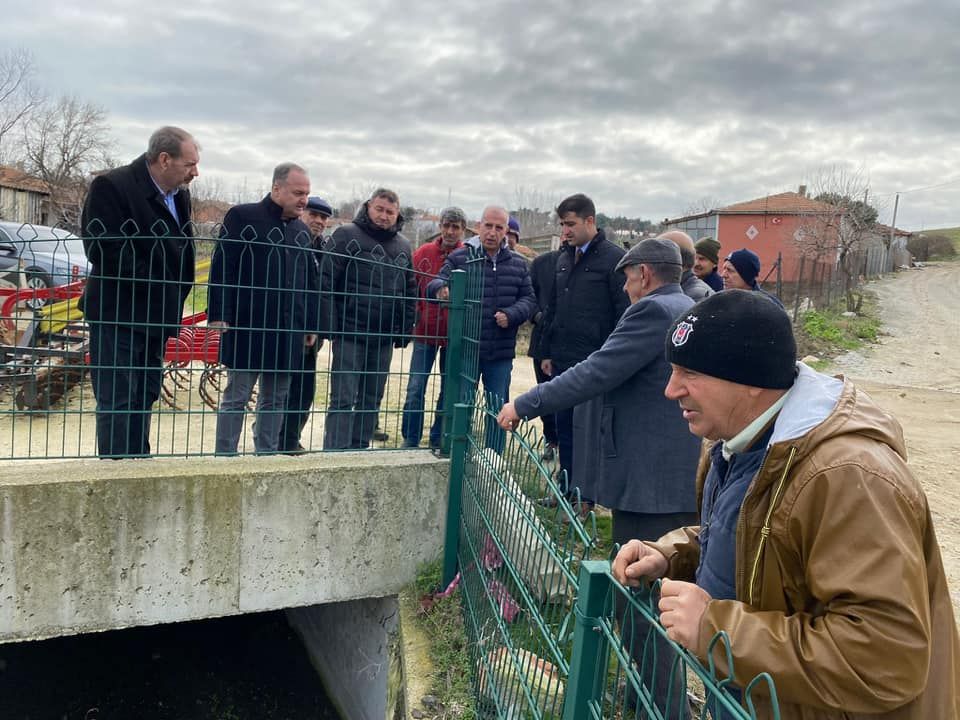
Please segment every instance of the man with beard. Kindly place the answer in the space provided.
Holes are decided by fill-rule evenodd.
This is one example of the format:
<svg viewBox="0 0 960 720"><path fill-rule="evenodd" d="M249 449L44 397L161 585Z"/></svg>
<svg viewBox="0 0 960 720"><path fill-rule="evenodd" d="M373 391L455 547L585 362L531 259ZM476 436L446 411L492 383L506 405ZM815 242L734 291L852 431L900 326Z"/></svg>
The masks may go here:
<svg viewBox="0 0 960 720"><path fill-rule="evenodd" d="M332 339L332 372L330 378L330 399L325 426L324 449L363 449L368 447L376 425L394 348L403 348L409 343L415 320L417 285L412 268L412 246L400 232L403 224L398 194L381 187L360 208L354 221L337 229L332 236L331 255L324 268L323 286L328 296L324 313L328 333Z"/></svg>
<svg viewBox="0 0 960 720"><path fill-rule="evenodd" d="M194 252L189 184L198 174L199 148L192 135L179 128L166 125L150 135L147 152L129 164L94 178L82 210L81 229L85 251L92 267L80 306L89 324L91 381L96 399L98 452L101 458L141 457L150 455L149 433L152 408L161 391L163 356L167 339L176 335L182 318L183 306L194 279Z"/></svg>
<svg viewBox="0 0 960 720"><path fill-rule="evenodd" d="M417 321L414 331L414 340L402 422L402 431L405 447L418 447L422 436L425 396L428 382L438 353L440 370L440 387L433 421L429 435L429 448L440 448L443 418L442 413L444 401L448 310L444 305L426 300L426 288L439 272L449 254L462 246L467 221L463 210L457 207L448 207L440 213L440 234L435 241L425 244L415 251L413 260L418 288Z"/></svg>
<svg viewBox="0 0 960 720"><path fill-rule="evenodd" d="M553 291L544 314L544 330L540 340L541 369L546 376L557 378L600 348L614 329L630 301L624 290L625 277L618 265L625 251L607 238L604 230L596 226L595 202L581 193L564 199L557 207L562 246L554 267ZM566 478L566 490L572 498L575 488L580 487L581 513L589 511L596 497L594 474L588 468L586 454L591 443L584 428L595 419L597 408L589 405L564 407L555 414L560 467ZM575 437L574 426L581 428ZM549 496L544 500L549 503L553 498Z"/></svg>

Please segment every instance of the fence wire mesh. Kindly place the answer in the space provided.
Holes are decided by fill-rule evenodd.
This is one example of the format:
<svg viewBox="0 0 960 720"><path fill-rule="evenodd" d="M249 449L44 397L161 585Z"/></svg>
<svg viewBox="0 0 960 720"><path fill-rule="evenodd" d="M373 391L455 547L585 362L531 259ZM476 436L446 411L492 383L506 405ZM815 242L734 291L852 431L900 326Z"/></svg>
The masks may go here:
<svg viewBox="0 0 960 720"><path fill-rule="evenodd" d="M443 397L446 359L456 354L455 373L475 379L478 306L482 286L469 266L458 296L456 348L448 347L446 327L413 324L426 302L441 306L443 316L453 304L425 297L434 275L415 269L407 252L369 252L352 243L316 242L307 235L273 231L262 238L250 227L188 242L184 237L149 233L129 223L122 237L98 236L93 228L83 240L61 232L51 241L25 225L16 231L20 259L4 272L0 295L0 459L293 453L360 448L391 449L429 445L439 450L445 408L460 396ZM39 259L48 249L55 263L40 284L34 271ZM475 346L464 360L463 344Z"/></svg>
<svg viewBox="0 0 960 720"><path fill-rule="evenodd" d="M451 492L460 492L460 518L456 560L464 614L474 665L478 715L487 718L753 718L779 717L773 683L766 675L739 689L713 664L707 667L667 637L656 611L656 587L638 592L621 587L610 575L608 555L593 512L580 516L578 499L564 496L562 480L541 459L541 448L532 426L507 435L499 449L490 445L489 423L500 406L499 399L478 394L476 402L457 406L460 423L455 421L452 474L462 468L462 478L452 477ZM729 648L729 639L722 634L713 639L711 647ZM732 655L727 651L725 668L733 668Z"/></svg>

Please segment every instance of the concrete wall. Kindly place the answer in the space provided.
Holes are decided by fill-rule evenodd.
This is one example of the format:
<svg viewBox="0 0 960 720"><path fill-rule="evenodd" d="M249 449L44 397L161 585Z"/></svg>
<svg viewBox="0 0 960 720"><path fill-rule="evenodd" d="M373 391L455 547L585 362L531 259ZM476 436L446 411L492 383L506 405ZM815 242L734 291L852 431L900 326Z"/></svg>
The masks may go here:
<svg viewBox="0 0 960 720"><path fill-rule="evenodd" d="M405 717L405 704L399 605L397 597L392 596L287 610L289 621L300 636L314 665L323 681L327 695L335 704L344 720L391 720Z"/></svg>
<svg viewBox="0 0 960 720"><path fill-rule="evenodd" d="M447 464L423 451L318 454L294 458L213 458L107 461L9 462L0 467L0 643L389 595L413 579L418 563L436 558L442 546L447 494Z"/></svg>

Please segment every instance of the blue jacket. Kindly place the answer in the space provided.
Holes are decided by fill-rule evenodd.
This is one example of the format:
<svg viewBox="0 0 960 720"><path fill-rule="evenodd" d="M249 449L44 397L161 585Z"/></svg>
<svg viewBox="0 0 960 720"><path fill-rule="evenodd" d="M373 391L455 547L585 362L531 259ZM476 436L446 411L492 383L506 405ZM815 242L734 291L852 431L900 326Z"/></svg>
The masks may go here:
<svg viewBox="0 0 960 720"><path fill-rule="evenodd" d="M627 308L616 327L600 348L585 360L546 383L538 385L514 400L517 413L527 419L552 413L575 406L597 396L602 396L602 410L598 426L589 425L584 432L599 448L600 466L576 476L582 494L609 508L629 512L656 513L696 512L695 478L700 442L689 430L675 402L666 399L663 393L671 371L663 352L666 334L674 319L694 305L677 283L660 287Z"/></svg>
<svg viewBox="0 0 960 720"><path fill-rule="evenodd" d="M532 287L527 261L521 256L511 251L504 245L494 257L481 250L483 266L483 291L480 324L479 360L486 361L511 359L515 357L516 337L519 326L531 318L537 310L536 299ZM438 290L447 283L452 271L466 268L468 260L477 257L477 250L468 246L455 251L448 256L437 277L427 287L427 297L435 297ZM507 315L509 322L507 329L497 326L494 316L499 310Z"/></svg>

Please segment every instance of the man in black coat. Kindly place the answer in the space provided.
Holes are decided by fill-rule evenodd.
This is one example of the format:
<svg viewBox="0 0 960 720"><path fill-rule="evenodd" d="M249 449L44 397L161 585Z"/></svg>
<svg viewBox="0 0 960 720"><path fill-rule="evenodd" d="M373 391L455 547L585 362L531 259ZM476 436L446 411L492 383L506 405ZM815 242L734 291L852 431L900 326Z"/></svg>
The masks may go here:
<svg viewBox="0 0 960 720"><path fill-rule="evenodd" d="M280 439L279 450L289 454L301 454L307 451L300 443L300 436L310 416L310 409L313 404L316 388L317 355L323 340L319 340L311 345L304 345L299 364L294 362L289 391L286 403L286 411L280 431ZM319 282L323 255L321 251L324 240L323 234L328 220L333 214L333 208L322 197L310 196L300 219L307 225L311 236L310 243L311 259L314 264L317 282ZM320 297L311 295L310 300L319 303Z"/></svg>
<svg viewBox="0 0 960 720"><path fill-rule="evenodd" d="M163 356L167 339L177 334L185 301L194 281L194 252L190 196L186 186L198 175L199 147L191 135L178 127L164 126L150 136L147 152L129 164L94 178L85 202L81 220L84 248L92 267L80 306L89 324L91 379L96 400L98 454L104 458L142 457L150 454L149 433L152 408L161 393Z"/></svg>
<svg viewBox="0 0 960 720"><path fill-rule="evenodd" d="M545 373L541 366L542 359L540 348L545 326L546 312L554 294L555 272L556 261L563 248L539 254L530 265L531 282L538 308L531 320L533 326L530 337L527 354L532 358L535 377L538 384L549 381L551 377ZM554 460L557 449L557 437L556 418L552 413L541 417L545 447L542 459L548 462Z"/></svg>
<svg viewBox="0 0 960 720"><path fill-rule="evenodd" d="M330 399L325 426L324 449L360 449L368 447L376 426L394 348L403 348L410 342L414 326L418 291L412 263L412 245L400 232L403 224L398 195L391 190L380 188L361 206L354 221L337 229L326 246L330 254L324 259L323 286L327 300L324 305L324 324L332 342L332 370L330 382Z"/></svg>
<svg viewBox="0 0 960 720"><path fill-rule="evenodd" d="M623 249L606 238L604 231L596 227L596 212L593 200L582 194L575 194L563 200L556 209L561 228L561 239L566 245L556 259L553 294L547 304L544 323L545 329L540 344L541 368L545 375L555 378L585 359L603 345L629 304L629 299L623 290L625 276L616 266L625 253ZM568 493L579 487L584 508L589 508L595 496L594 480L588 472L574 478L574 456L576 452L584 452L589 441L581 432L574 437L574 416L577 409L569 406L556 414L560 467L565 473ZM579 409L580 425L589 424L590 407ZM584 466L578 462L578 469Z"/></svg>
<svg viewBox="0 0 960 720"><path fill-rule="evenodd" d="M277 452L292 370L302 368L304 348L316 344L319 334L318 302L319 278L310 247L310 231L299 218L308 200L310 185L305 169L293 163L282 163L274 169L271 192L261 202L238 205L227 212L211 264L208 298L208 327L221 330L220 361L229 368L227 388L223 392L217 417L216 454L236 455L246 407L258 382L257 418L253 427L255 452L266 454Z"/></svg>

